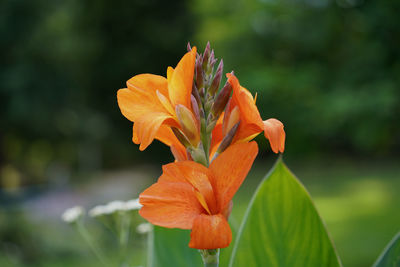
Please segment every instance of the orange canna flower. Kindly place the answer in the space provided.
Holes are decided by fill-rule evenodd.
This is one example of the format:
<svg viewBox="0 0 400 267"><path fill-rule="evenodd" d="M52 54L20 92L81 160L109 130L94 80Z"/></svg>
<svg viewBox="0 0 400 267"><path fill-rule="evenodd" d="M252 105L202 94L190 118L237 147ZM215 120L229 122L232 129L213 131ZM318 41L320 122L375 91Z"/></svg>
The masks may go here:
<svg viewBox="0 0 400 267"><path fill-rule="evenodd" d="M247 175L258 152L258 145L254 142L249 143L241 143L230 146L213 161L208 168L192 161L186 161L171 163L163 166L163 173L157 182L140 194L139 201L143 206L139 212L141 216L153 224L170 228L192 229L189 247L199 249L214 249L227 247L232 239L231 229L227 221L232 206L231 200Z"/></svg>
<svg viewBox="0 0 400 267"><path fill-rule="evenodd" d="M155 138L171 147L171 149L182 156L186 153L185 149L172 132L171 127L175 127L183 131L194 145L199 142L199 125L192 111L191 102L191 96L196 54L196 46L192 50L184 55L177 65L175 69L168 67L167 74L167 78L161 76L150 74L143 74L137 75L127 81L127 88L118 90L117 96L118 104L123 115L128 119L134 123L133 128L133 142L140 145L140 150L145 150Z"/></svg>
<svg viewBox="0 0 400 267"><path fill-rule="evenodd" d="M276 153L283 152L285 145L285 133L283 124L278 120L273 118L263 121L255 103L255 99L248 90L240 85L238 79L232 74L227 74L228 80L233 89L233 94L226 108L221 130L220 136L225 136L234 125L240 122L232 143L242 142L246 142L252 139L264 130L265 137L269 140L272 150Z"/></svg>

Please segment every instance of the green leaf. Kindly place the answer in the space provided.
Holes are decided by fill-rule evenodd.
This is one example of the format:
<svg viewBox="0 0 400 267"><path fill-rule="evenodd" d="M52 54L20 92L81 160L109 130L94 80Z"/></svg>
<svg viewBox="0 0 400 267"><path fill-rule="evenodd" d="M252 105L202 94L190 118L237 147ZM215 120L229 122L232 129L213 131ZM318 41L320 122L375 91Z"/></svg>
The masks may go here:
<svg viewBox="0 0 400 267"><path fill-rule="evenodd" d="M292 267L319 266L342 266L323 223L309 195L303 186L289 170L280 158L269 174L263 180L256 191L247 210L237 237L230 262L230 267L255 266L281 267L288 266Z"/></svg>
<svg viewBox="0 0 400 267"><path fill-rule="evenodd" d="M152 263L148 266L157 267L165 267L169 266L180 267L203 267L202 262L200 254L196 249L189 248L188 246L190 238L190 230L171 229L155 226L154 227L152 242L151 254L149 259Z"/></svg>
<svg viewBox="0 0 400 267"><path fill-rule="evenodd" d="M190 238L190 230L171 229L153 226L154 230L150 240L151 244L150 249L151 249L149 262L153 262L148 265L154 267L175 266L203 267L203 265L200 254L196 249L189 248L188 246ZM232 250L232 246L221 250L220 255L220 266L228 266L229 260ZM237 230L231 223L231 229L234 237L237 231Z"/></svg>
<svg viewBox="0 0 400 267"><path fill-rule="evenodd" d="M374 267L396 267L400 266L400 231L391 241L388 245L384 250L378 259L373 266Z"/></svg>

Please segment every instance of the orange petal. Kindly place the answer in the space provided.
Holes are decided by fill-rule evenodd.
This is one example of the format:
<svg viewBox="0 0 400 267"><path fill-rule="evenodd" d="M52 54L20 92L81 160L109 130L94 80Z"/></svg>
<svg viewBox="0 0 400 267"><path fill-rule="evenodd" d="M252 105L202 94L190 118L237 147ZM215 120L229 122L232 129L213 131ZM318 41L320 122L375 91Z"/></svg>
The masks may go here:
<svg viewBox="0 0 400 267"><path fill-rule="evenodd" d="M216 204L215 195L212 187L208 177L209 175L209 170L204 166L198 163L191 161L184 161L182 162L177 162L168 164L163 166L163 175L160 181L179 182L187 182L193 186L195 190L199 192L202 196L197 197L202 204L205 209L212 213L216 213ZM203 197L206 203L203 203L202 198Z"/></svg>
<svg viewBox="0 0 400 267"><path fill-rule="evenodd" d="M156 93L157 96L160 102L163 106L171 115L175 115L175 110L173 109L171 104L168 98L157 90Z"/></svg>
<svg viewBox="0 0 400 267"><path fill-rule="evenodd" d="M239 108L237 107L239 106L235 106L229 113L229 117L223 122L227 122L223 125L224 127L223 131L224 135L225 136L233 127L233 126L239 122L241 117L241 113Z"/></svg>
<svg viewBox="0 0 400 267"><path fill-rule="evenodd" d="M150 93L137 90L134 91L126 88L118 90L117 96L118 104L120 108L122 114L128 119L133 122L134 122L140 118L144 115L151 113L164 113L168 115L168 111L161 105L158 99L154 94L154 96Z"/></svg>
<svg viewBox="0 0 400 267"><path fill-rule="evenodd" d="M189 247L199 249L212 249L223 248L228 247L232 240L232 233L229 225L227 221L224 216L220 214L214 215L209 215L201 214L194 219L193 225Z"/></svg>
<svg viewBox="0 0 400 267"><path fill-rule="evenodd" d="M247 175L258 152L258 147L255 141L248 143L238 143L230 146L212 162L209 168L212 174L210 177L210 181L213 187L217 199L218 209L221 213L224 210L231 200Z"/></svg>
<svg viewBox="0 0 400 267"><path fill-rule="evenodd" d="M153 141L160 127L164 122L172 125L175 121L173 117L160 103L156 94L156 91L147 91L141 88L133 87L129 89L120 89L117 94L118 103L122 113L125 117L134 122L134 128L133 141L136 143L141 143L140 149L143 150Z"/></svg>
<svg viewBox="0 0 400 267"><path fill-rule="evenodd" d="M165 227L172 228L191 229L195 218L200 214L204 212L204 209L201 205L193 192L193 186L186 182L176 182L160 181L147 188L144 192L139 195L139 202L144 206L140 209L139 214L153 224Z"/></svg>
<svg viewBox="0 0 400 267"><path fill-rule="evenodd" d="M227 76L229 82L233 88L233 97L236 103L239 107L241 115L241 120L245 122L245 124L249 123L253 124L258 125L260 129L259 132L261 132L263 128L261 116L260 115L256 105L255 104L254 99L249 91L243 87L241 87L237 78L233 75L228 73Z"/></svg>
<svg viewBox="0 0 400 267"><path fill-rule="evenodd" d="M196 46L191 51L185 54L176 67L175 70L168 69L167 73L169 82L168 84L169 92L169 97L173 106L176 106L177 104L181 104L190 109L190 97L192 90L194 70L195 66L196 52Z"/></svg>
<svg viewBox="0 0 400 267"><path fill-rule="evenodd" d="M242 124L242 120L241 122L238 129L234 139L232 142L232 143L241 142L246 142L250 141L254 138L260 133L261 133L259 126L255 124Z"/></svg>
<svg viewBox="0 0 400 267"><path fill-rule="evenodd" d="M158 75L148 74L140 74L133 77L127 81L127 85L129 89L138 90L142 90L155 93L157 90L161 93L166 96L168 96L168 83L166 78Z"/></svg>
<svg viewBox="0 0 400 267"><path fill-rule="evenodd" d="M170 83L174 72L174 69L173 68L169 66L167 69L167 77L168 83Z"/></svg>
<svg viewBox="0 0 400 267"><path fill-rule="evenodd" d="M224 111L220 116L216 123L216 124L212 132L212 138L210 146L210 154L211 154L216 151L216 150L218 146L222 140L224 136L223 137L223 132L222 128L224 116Z"/></svg>
<svg viewBox="0 0 400 267"><path fill-rule="evenodd" d="M264 126L264 133L265 137L269 140L271 148L275 153L279 153L279 152L283 153L285 148L285 136L284 126L279 120L271 118L263 122Z"/></svg>
<svg viewBox="0 0 400 267"><path fill-rule="evenodd" d="M136 128L133 124L132 131L132 139L133 143L138 144L140 144L140 142L137 132Z"/></svg>
<svg viewBox="0 0 400 267"><path fill-rule="evenodd" d="M142 151L147 148L148 144L149 146L155 138L157 133L164 122L172 119L170 115L163 113L156 113L152 112L154 113L149 113L144 115L134 122L134 130L136 134L133 139L137 138L138 143L140 143L139 149Z"/></svg>
<svg viewBox="0 0 400 267"><path fill-rule="evenodd" d="M210 151L214 151L220 143L222 141L223 137L222 130L222 126L221 124L217 124L214 128L212 132L212 138L210 147Z"/></svg>
<svg viewBox="0 0 400 267"><path fill-rule="evenodd" d="M161 125L156 134L155 138L168 146L175 146L177 149L182 150L180 149L186 150L173 133L170 127L166 125ZM140 144L140 140L138 135L138 131L137 126L136 128L134 124L133 128L133 132L132 141L136 144Z"/></svg>
<svg viewBox="0 0 400 267"><path fill-rule="evenodd" d="M182 161L188 160L188 158L186 150L184 146L183 145L177 146L173 145L171 146L170 147L171 153L172 153L174 157L177 162Z"/></svg>

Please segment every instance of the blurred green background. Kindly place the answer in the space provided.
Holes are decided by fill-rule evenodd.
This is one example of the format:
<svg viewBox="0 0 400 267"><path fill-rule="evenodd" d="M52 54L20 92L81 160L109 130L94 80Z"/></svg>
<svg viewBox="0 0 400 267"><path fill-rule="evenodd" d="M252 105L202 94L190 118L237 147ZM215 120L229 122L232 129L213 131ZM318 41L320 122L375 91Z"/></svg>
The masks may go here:
<svg viewBox="0 0 400 267"><path fill-rule="evenodd" d="M263 118L276 117L284 123L287 134L285 160L308 188L328 226L345 266L369 266L400 227L400 38L399 1L345 0L228 0L155 1L57 0L53 1L2 0L0 4L0 107L1 117L0 138L0 266L98 266L90 253L71 229L61 223L59 217L65 208L78 204L88 207L114 199L132 199L160 175L160 165L173 161L168 149L156 141L143 153L131 141L131 123L121 115L116 100L116 92L132 76L141 73L165 74L167 66L174 66L185 52L188 41L202 49L210 41L218 58L224 58L225 72L234 70L242 85L258 95L257 103ZM262 150L253 170L236 199L237 217L241 215L257 183L272 165L274 158L265 140L258 138Z"/></svg>

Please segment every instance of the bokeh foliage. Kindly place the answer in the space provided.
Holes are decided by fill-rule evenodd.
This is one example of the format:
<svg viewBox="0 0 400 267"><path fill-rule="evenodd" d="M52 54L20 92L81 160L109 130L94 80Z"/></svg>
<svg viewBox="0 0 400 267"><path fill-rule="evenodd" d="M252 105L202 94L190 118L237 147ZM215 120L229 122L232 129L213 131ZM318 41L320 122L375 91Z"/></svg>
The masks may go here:
<svg viewBox="0 0 400 267"><path fill-rule="evenodd" d="M400 21L397 15L400 5L399 1L339 0L266 0L252 1L230 0L214 2L215 1L198 1L194 10L200 19L200 28L195 34L200 43L211 40L218 52L223 54L229 67L235 70L242 83L254 92L259 91L258 105L264 117L276 116L284 122L288 133L288 152L295 150L302 153L315 152L319 154L324 150L330 153L349 151L359 155L386 155L398 151L400 132L399 116L400 112L400 53L398 48L400 44Z"/></svg>
<svg viewBox="0 0 400 267"><path fill-rule="evenodd" d="M186 48L186 44L192 34L194 22L186 11L186 3L179 1L168 2L162 1L79 1L75 0L55 1L2 1L0 5L0 27L2 63L0 67L0 104L2 125L0 135L1 148L0 155L3 176L14 177L17 182L3 182L4 187L13 187L21 183L40 183L50 177L49 170L53 169L56 174L63 172L69 177L70 170L89 171L105 167L126 166L133 163L135 158L140 161L139 152L131 142L131 123L121 116L116 101L116 90L125 86L125 81L135 74L146 72L164 74L168 64L176 64ZM166 158L167 149L163 148L164 154L154 159ZM160 150L160 146L155 145L155 150Z"/></svg>

